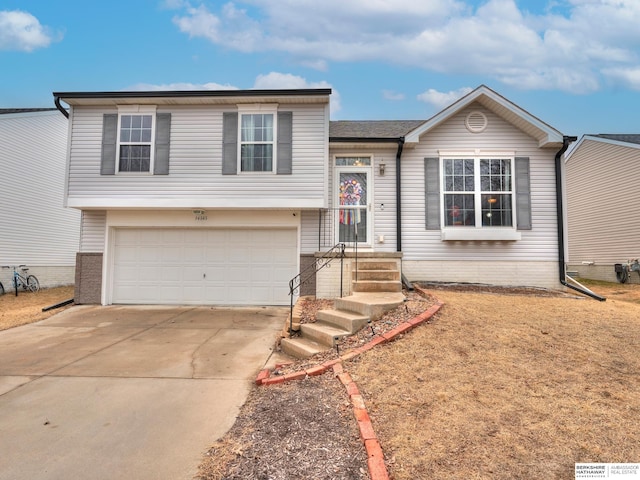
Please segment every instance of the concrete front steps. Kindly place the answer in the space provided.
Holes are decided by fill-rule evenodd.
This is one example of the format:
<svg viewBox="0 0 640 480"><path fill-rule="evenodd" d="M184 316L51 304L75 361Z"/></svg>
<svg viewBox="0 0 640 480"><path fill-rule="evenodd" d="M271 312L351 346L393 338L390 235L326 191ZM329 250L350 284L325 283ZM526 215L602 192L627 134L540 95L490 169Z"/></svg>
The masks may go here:
<svg viewBox="0 0 640 480"><path fill-rule="evenodd" d="M401 273L397 270L395 262L381 261L368 261L366 262L359 262L357 270L352 271L352 292L402 292Z"/></svg>
<svg viewBox="0 0 640 480"><path fill-rule="evenodd" d="M335 299L333 310L321 310L317 314L315 323L300 324L300 337L286 338L281 339L281 348L283 352L296 358L307 358L319 353L333 348L340 339L354 334L367 325L369 321L374 321L378 319L386 312L395 308L404 302L400 274L395 267L395 262L363 262L358 265L358 272L353 272L352 283L352 296Z"/></svg>

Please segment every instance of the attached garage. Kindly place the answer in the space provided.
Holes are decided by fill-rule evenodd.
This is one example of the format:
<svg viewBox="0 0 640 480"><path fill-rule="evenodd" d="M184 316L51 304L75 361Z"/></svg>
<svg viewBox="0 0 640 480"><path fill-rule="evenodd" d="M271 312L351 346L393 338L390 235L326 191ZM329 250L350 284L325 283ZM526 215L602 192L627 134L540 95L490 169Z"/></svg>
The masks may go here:
<svg viewBox="0 0 640 480"><path fill-rule="evenodd" d="M296 275L298 264L297 230L290 228L117 228L113 230L112 304L186 304L201 305L211 304L234 305L289 305L289 280Z"/></svg>

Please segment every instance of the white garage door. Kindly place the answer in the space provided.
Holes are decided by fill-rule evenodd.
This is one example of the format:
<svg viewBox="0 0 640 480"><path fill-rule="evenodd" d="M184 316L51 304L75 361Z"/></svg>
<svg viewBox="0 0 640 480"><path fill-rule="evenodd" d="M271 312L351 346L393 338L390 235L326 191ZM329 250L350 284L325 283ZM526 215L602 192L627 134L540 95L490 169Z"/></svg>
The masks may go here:
<svg viewBox="0 0 640 480"><path fill-rule="evenodd" d="M170 304L289 305L288 281L297 274L297 234L295 229L115 229L112 302L124 304Z"/></svg>

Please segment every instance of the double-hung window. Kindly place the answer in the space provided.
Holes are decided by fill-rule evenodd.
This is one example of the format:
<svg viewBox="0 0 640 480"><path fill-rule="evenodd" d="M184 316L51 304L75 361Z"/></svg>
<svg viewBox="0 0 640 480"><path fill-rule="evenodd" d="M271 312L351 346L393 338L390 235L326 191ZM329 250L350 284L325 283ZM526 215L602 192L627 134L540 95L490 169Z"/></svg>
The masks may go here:
<svg viewBox="0 0 640 480"><path fill-rule="evenodd" d="M280 111L277 104L243 104L237 106L237 112L233 111L223 112L222 158L221 173L227 175L246 174L250 175L261 174L291 175L293 171L293 155L294 151L293 132L293 111Z"/></svg>
<svg viewBox="0 0 640 480"><path fill-rule="evenodd" d="M275 144L274 139L276 114L272 113L241 113L240 118L240 172L272 172L274 169L274 158Z"/></svg>
<svg viewBox="0 0 640 480"><path fill-rule="evenodd" d="M519 240L521 236L520 230L530 229L530 209L528 157L515 157L514 153L473 151L475 152L440 152L440 158L425 158L426 214L427 230L439 229L443 240Z"/></svg>
<svg viewBox="0 0 640 480"><path fill-rule="evenodd" d="M152 171L153 157L155 110L139 107L134 111L129 111L125 108L119 112L118 133L118 172L129 172L144 173Z"/></svg>
<svg viewBox="0 0 640 480"><path fill-rule="evenodd" d="M513 158L477 157L473 158L443 158L443 187L444 225L448 227L468 226L477 227L513 227L514 223L513 162Z"/></svg>

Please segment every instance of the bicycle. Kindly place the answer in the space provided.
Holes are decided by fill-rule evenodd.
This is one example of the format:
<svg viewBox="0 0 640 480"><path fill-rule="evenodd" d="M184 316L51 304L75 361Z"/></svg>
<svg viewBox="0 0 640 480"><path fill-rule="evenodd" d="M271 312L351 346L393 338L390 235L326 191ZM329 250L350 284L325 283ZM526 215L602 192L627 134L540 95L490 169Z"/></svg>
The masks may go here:
<svg viewBox="0 0 640 480"><path fill-rule="evenodd" d="M28 274L28 267L25 265L19 265L18 267L14 266L3 266L3 268L13 268L13 283L15 291L16 297L18 294L18 287L21 285L25 291L28 290L32 292L37 292L40 288L39 280L33 275ZM22 270L22 274L18 273L17 268L19 268Z"/></svg>
<svg viewBox="0 0 640 480"><path fill-rule="evenodd" d="M633 260L627 260L627 262L623 264L615 264L614 266L616 275L616 279L623 284L627 282L632 271L636 271L640 277L640 263L638 258Z"/></svg>

